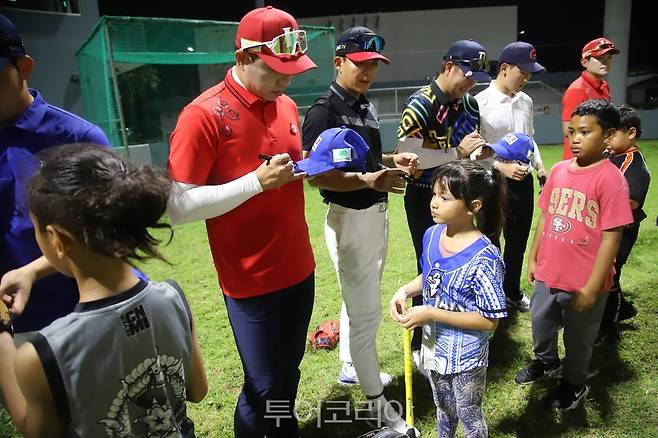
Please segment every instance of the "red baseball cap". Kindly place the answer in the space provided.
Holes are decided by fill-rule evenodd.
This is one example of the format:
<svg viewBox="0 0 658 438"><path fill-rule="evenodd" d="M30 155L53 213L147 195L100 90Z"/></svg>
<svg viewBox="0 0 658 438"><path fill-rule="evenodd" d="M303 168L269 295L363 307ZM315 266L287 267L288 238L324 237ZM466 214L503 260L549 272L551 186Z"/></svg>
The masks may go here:
<svg viewBox="0 0 658 438"><path fill-rule="evenodd" d="M298 24L293 16L282 10L268 6L255 9L246 14L239 23L236 35L235 44L237 49L244 49L253 48L256 55L269 67L276 72L285 75L295 75L318 66L304 53L306 47L305 32L300 30ZM292 44L287 49L293 53L274 52L273 48L279 48L282 43Z"/></svg>
<svg viewBox="0 0 658 438"><path fill-rule="evenodd" d="M599 37L589 42L583 47L582 52L582 58L597 57L604 55L606 53L618 54L620 50L618 50L613 42L603 37Z"/></svg>

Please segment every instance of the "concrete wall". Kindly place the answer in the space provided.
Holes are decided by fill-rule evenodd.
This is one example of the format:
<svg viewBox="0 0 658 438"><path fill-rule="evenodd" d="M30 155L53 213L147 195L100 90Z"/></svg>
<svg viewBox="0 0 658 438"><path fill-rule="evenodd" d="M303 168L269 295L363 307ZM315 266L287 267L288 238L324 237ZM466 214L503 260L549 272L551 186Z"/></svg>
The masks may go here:
<svg viewBox="0 0 658 438"><path fill-rule="evenodd" d="M653 109L651 110L642 110L638 111L642 124L642 139L658 139L658 109Z"/></svg>
<svg viewBox="0 0 658 438"><path fill-rule="evenodd" d="M535 134L534 139L539 144L559 144L563 142L561 115L561 108L556 108L557 111L552 112L549 114L535 114L534 119Z"/></svg>
<svg viewBox="0 0 658 438"><path fill-rule="evenodd" d="M535 139L538 144L558 144L562 143L561 126L561 112L550 113L552 114L535 114L534 120L535 132ZM642 139L658 139L658 108L651 110L637 110L642 122Z"/></svg>
<svg viewBox="0 0 658 438"><path fill-rule="evenodd" d="M329 26L336 27L336 37L346 29L353 26L366 26L383 36L387 42L383 53L393 62L380 68L378 82L393 82L416 81L435 76L439 69L443 58L449 47L454 41L462 39L473 39L481 43L487 50L489 59L496 59L504 46L517 39L517 6L505 6L503 7L488 7L473 9L450 9L360 14L299 19L302 24Z"/></svg>
<svg viewBox="0 0 658 438"><path fill-rule="evenodd" d="M36 64L35 70L29 82L30 87L39 89L48 102L80 115L84 114L82 104L79 84L71 80L73 74L77 74L77 66L74 54L90 34L99 18L98 6L95 0L79 0L80 15L67 15L28 11L16 10L9 8L0 8L1 12L9 18L17 27L22 36L27 53L35 60Z"/></svg>

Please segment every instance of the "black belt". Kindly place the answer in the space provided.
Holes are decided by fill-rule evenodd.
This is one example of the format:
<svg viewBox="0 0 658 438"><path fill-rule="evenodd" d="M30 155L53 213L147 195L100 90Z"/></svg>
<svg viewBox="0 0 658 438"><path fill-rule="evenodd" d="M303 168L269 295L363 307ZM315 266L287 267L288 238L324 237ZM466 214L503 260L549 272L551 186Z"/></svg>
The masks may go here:
<svg viewBox="0 0 658 438"><path fill-rule="evenodd" d="M414 182L408 184L408 187L416 187L422 189L427 189L431 190L432 189L432 185L427 183Z"/></svg>
<svg viewBox="0 0 658 438"><path fill-rule="evenodd" d="M348 208L354 210L364 210L370 208L375 205L379 204L379 211L382 212L387 210L388 199L386 198L382 199L371 204L367 206L358 206L345 205L335 201L328 200L325 198L323 198L323 203L328 204L326 205L334 204L344 208Z"/></svg>

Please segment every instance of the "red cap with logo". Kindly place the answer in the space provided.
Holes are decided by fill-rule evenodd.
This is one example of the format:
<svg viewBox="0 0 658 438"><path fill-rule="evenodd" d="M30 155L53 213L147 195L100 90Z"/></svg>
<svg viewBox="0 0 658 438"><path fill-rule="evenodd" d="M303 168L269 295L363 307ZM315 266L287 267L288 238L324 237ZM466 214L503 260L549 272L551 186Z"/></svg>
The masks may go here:
<svg viewBox="0 0 658 438"><path fill-rule="evenodd" d="M294 17L282 10L269 6L255 9L246 14L239 23L236 35L235 43L237 50L245 50L249 49L261 59L269 67L276 72L285 75L295 75L313 68L317 68L316 64L304 53L307 49L306 32L300 29Z"/></svg>
<svg viewBox="0 0 658 438"><path fill-rule="evenodd" d="M601 56L607 53L618 54L620 50L618 50L613 42L603 37L592 40L583 47L582 52L582 58L597 57Z"/></svg>

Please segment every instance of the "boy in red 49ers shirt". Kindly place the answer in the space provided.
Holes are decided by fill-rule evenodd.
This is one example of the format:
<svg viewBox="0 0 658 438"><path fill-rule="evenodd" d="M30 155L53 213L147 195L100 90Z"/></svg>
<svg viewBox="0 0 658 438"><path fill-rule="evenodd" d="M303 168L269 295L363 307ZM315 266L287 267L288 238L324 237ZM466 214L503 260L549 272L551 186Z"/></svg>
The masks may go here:
<svg viewBox="0 0 658 438"><path fill-rule="evenodd" d="M553 167L537 204L542 211L528 260L528 279L534 287L531 303L531 318L535 360L517 374L516 381L521 384L531 383L562 368L562 379L551 402L556 409L564 410L575 409L590 391L586 382L592 350L606 302L607 294L613 283L613 264L621 238L623 226L634 221L628 201L629 193L625 179L617 167L604 157L604 152L620 125L620 116L615 106L606 100L594 99L579 105L574 112L569 127L570 148L575 158L560 162ZM557 333L564 326L565 355L562 362L558 355Z"/></svg>

